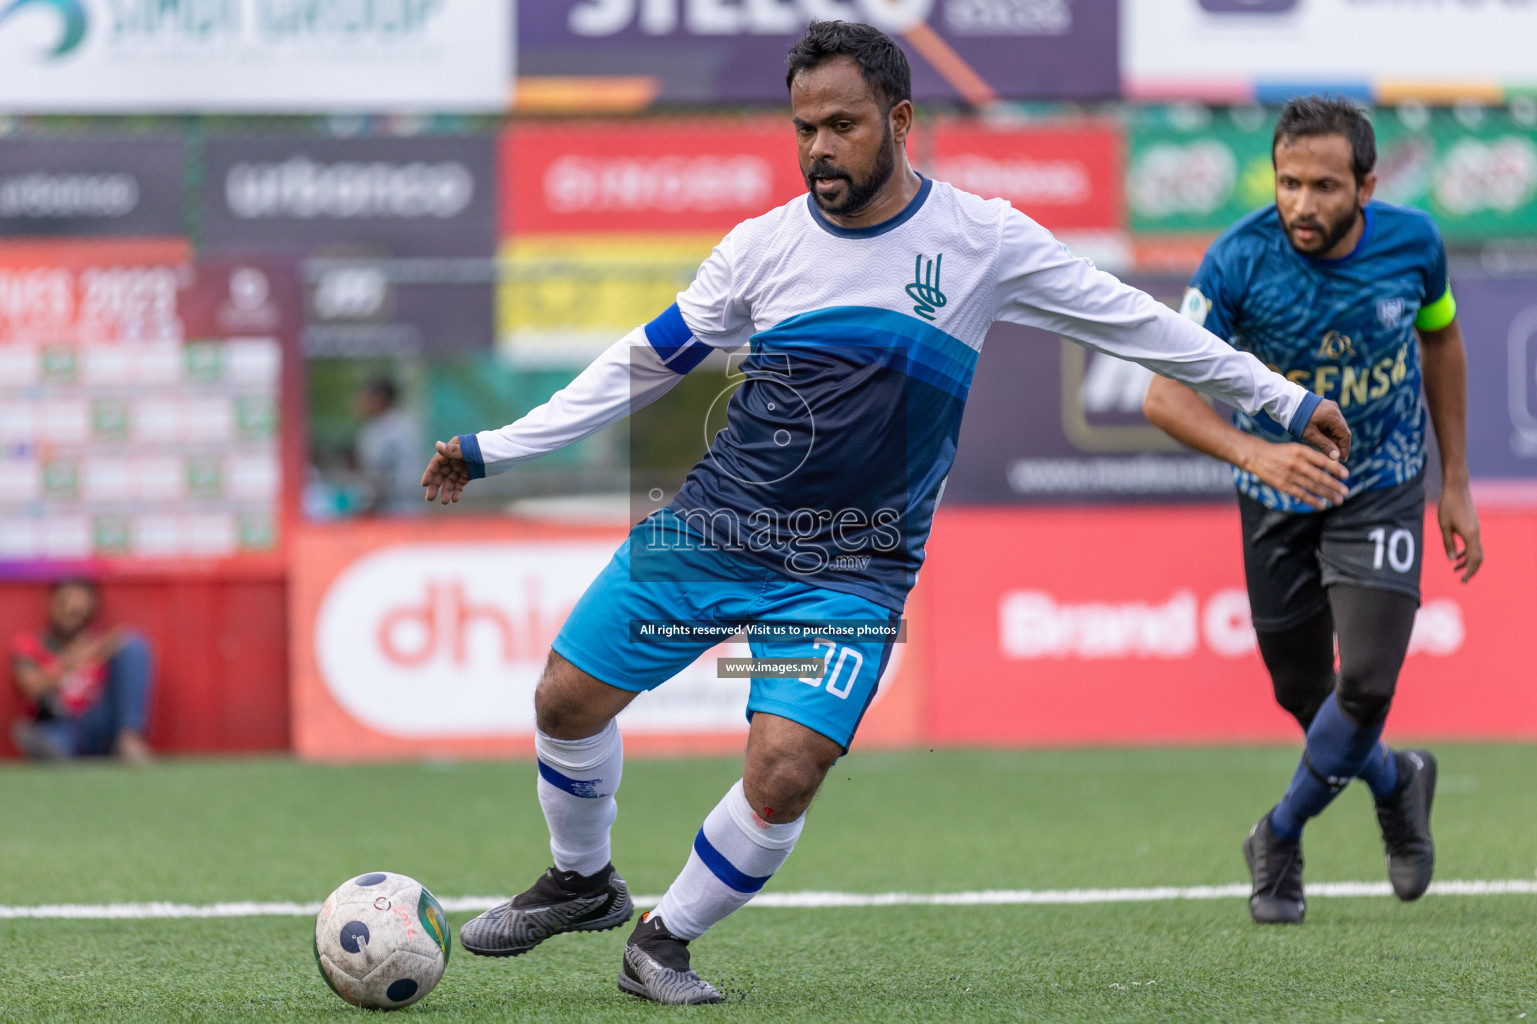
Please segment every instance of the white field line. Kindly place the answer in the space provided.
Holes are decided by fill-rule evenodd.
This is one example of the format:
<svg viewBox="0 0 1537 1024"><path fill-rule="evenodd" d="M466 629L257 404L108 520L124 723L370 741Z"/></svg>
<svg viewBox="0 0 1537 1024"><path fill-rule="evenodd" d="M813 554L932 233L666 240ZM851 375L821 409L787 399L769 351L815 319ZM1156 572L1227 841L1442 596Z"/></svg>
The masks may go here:
<svg viewBox="0 0 1537 1024"><path fill-rule="evenodd" d="M748 906L767 908L813 908L903 906L1056 905L1234 899L1247 896L1251 888L1245 883L1210 886L1039 890L991 890L926 894L919 893L773 892L760 894ZM316 915L319 903L238 901L209 904L185 904L168 902L0 906L0 919L182 919ZM1537 880L1451 880L1434 882L1426 894L1436 896L1537 895ZM1385 897L1392 894L1388 882L1333 882L1306 885L1308 897ZM481 911L508 900L506 896L471 896L440 899L446 911ZM633 902L644 907L657 905L661 896L636 896Z"/></svg>

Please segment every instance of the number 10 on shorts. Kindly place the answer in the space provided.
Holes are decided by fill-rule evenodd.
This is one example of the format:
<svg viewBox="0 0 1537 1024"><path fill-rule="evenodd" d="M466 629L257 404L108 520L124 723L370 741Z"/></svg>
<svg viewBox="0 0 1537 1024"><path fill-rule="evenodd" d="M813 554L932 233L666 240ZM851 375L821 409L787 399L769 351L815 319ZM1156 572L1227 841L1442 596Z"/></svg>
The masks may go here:
<svg viewBox="0 0 1537 1024"><path fill-rule="evenodd" d="M1406 573L1414 566L1415 550L1415 541L1413 535L1406 529L1394 529L1390 535L1387 527L1377 527L1367 534L1368 539L1374 543L1375 549L1373 569L1382 570L1385 557L1392 570L1399 573Z"/></svg>
<svg viewBox="0 0 1537 1024"><path fill-rule="evenodd" d="M826 648L823 655L824 671L820 677L814 676L799 677L801 682L816 687L825 682L826 693L845 700L862 666L863 658L860 652L847 646L841 646L826 638L816 637L813 643L813 651Z"/></svg>

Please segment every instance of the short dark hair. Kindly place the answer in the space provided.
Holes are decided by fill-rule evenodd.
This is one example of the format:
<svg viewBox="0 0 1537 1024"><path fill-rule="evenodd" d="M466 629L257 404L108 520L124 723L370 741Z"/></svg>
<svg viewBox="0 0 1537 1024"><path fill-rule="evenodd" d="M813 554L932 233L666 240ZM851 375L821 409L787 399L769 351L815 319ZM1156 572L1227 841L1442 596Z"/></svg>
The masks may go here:
<svg viewBox="0 0 1537 1024"><path fill-rule="evenodd" d="M911 99L911 71L906 55L891 37L873 26L836 20L812 21L804 37L790 48L787 58L787 88L799 73L814 69L839 57L851 57L859 68L862 76L876 98L888 111L899 102Z"/></svg>
<svg viewBox="0 0 1537 1024"><path fill-rule="evenodd" d="M376 377L369 380L365 385L365 391L380 397L389 407L395 405L398 398L398 388L394 381L386 377Z"/></svg>
<svg viewBox="0 0 1537 1024"><path fill-rule="evenodd" d="M85 589L92 596L93 600L99 600L100 594L99 584L92 578L78 576L59 578L53 582L49 591L50 595L56 594L66 589L73 588Z"/></svg>
<svg viewBox="0 0 1537 1024"><path fill-rule="evenodd" d="M1272 145L1272 160L1274 165L1275 149L1284 141L1305 137L1341 135L1349 142L1352 153L1352 169L1358 187L1374 168L1377 156L1374 130L1362 107L1342 97L1315 95L1292 99L1286 104L1276 124Z"/></svg>

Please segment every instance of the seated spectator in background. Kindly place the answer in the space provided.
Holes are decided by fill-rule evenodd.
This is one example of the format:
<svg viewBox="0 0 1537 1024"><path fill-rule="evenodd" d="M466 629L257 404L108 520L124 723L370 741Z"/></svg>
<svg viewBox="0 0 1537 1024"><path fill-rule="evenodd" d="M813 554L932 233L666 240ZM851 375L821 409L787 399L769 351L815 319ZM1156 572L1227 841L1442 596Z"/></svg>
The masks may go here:
<svg viewBox="0 0 1537 1024"><path fill-rule="evenodd" d="M24 699L25 716L14 723L13 736L17 746L32 759L51 760L82 756L115 755L133 763L145 763L153 757L144 736L152 687L150 651L143 637L122 629L98 631L91 628L100 602L96 585L86 579L57 582L50 592L47 628L40 632L18 634L12 644L13 678Z"/></svg>
<svg viewBox="0 0 1537 1024"><path fill-rule="evenodd" d="M355 447L356 461L369 492L361 511L377 515L421 515L425 510L421 481L421 464L424 448L420 430L414 419L398 406L398 390L394 382L386 378L375 378L358 393L356 408L363 421L358 431Z"/></svg>

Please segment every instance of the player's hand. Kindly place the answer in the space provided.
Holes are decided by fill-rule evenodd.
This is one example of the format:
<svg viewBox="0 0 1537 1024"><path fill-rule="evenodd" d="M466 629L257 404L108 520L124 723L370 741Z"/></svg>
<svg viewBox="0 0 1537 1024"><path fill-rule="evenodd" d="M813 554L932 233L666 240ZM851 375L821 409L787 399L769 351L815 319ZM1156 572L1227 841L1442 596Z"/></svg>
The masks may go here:
<svg viewBox="0 0 1537 1024"><path fill-rule="evenodd" d="M1264 484L1319 511L1343 502L1348 495L1347 479L1349 471L1343 464L1304 444L1296 443L1270 443L1254 437L1253 444L1239 467L1258 477Z"/></svg>
<svg viewBox="0 0 1537 1024"><path fill-rule="evenodd" d="M1462 572L1461 581L1466 583L1477 573L1484 559L1479 523L1467 483L1445 486L1438 507L1438 520L1447 557L1452 560L1454 571ZM1463 546L1458 550L1457 542L1460 537Z"/></svg>
<svg viewBox="0 0 1537 1024"><path fill-rule="evenodd" d="M1348 460L1351 442L1351 432L1338 406L1332 400L1324 399L1316 407L1302 435L1302 440L1332 460L1342 463Z"/></svg>
<svg viewBox="0 0 1537 1024"><path fill-rule="evenodd" d="M426 468L420 483L426 489L425 500L429 502L436 500L443 504L457 503L470 478L469 465L463 457L460 442L455 438L447 442L439 441L435 444L436 452Z"/></svg>

